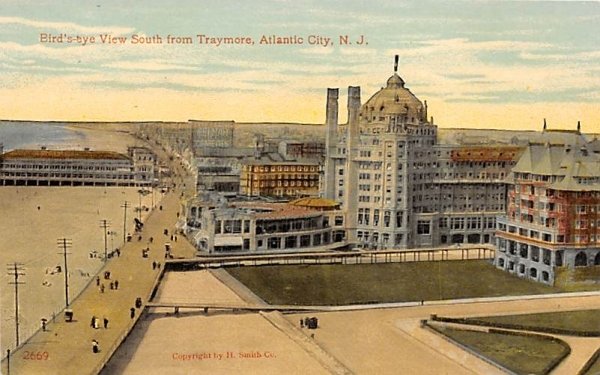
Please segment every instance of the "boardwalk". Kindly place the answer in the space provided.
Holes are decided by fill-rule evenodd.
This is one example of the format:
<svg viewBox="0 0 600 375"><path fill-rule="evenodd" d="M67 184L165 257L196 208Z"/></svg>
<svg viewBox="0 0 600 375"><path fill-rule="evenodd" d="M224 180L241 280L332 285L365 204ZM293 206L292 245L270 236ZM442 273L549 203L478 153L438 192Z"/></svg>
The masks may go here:
<svg viewBox="0 0 600 375"><path fill-rule="evenodd" d="M164 243L170 241L174 257L192 257L196 250L183 238L176 242L163 234L163 229L173 230L180 202L180 191L176 190L167 194L161 203L163 210L157 209L150 214L145 225L141 242L135 239L123 246L119 257L112 258L99 273L100 285L104 285L104 293L93 281L70 306L74 314L73 322L65 322L64 314L60 314L55 321L48 324L45 332L40 331L12 354L9 359L2 362L2 374L40 374L97 374L133 327L145 307L135 308L135 302L138 297L144 302L148 300L164 269ZM93 315L98 318L100 328L96 329L90 327ZM92 353L92 340L98 341L99 353ZM147 259L142 257L142 248L150 248ZM111 289L110 284L118 280L118 290ZM153 269L152 262L160 262L163 266ZM110 279L104 279L104 271L110 271ZM108 328L103 328L104 318L108 318ZM130 317L132 307L135 318ZM154 238L153 243L148 242L150 237Z"/></svg>

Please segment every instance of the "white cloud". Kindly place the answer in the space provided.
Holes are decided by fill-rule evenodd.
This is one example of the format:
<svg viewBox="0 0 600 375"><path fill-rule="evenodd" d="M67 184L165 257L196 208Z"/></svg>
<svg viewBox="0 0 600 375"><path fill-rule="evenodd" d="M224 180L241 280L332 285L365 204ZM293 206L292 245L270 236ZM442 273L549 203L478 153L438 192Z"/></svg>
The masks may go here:
<svg viewBox="0 0 600 375"><path fill-rule="evenodd" d="M153 60L131 61L120 61L108 63L102 66L117 69L141 71L167 71L171 70L190 71L198 72L203 70L201 66L195 65L174 64L164 60L152 59Z"/></svg>

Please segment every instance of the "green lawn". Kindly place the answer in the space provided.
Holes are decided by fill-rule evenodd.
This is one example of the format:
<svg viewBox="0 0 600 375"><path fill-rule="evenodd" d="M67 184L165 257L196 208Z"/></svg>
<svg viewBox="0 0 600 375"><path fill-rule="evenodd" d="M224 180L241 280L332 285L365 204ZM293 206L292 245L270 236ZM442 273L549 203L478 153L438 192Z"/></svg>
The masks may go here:
<svg viewBox="0 0 600 375"><path fill-rule="evenodd" d="M562 290L516 277L496 269L486 261L476 260L465 261L421 262L353 265L298 265L227 268L227 271L267 302L273 304L322 305L339 305L378 302L398 302L515 295L556 293Z"/></svg>
<svg viewBox="0 0 600 375"><path fill-rule="evenodd" d="M486 357L518 374L547 374L552 362L562 360L569 352L568 345L561 341L553 341L539 337L523 336L460 330L444 327L435 327L438 331Z"/></svg>
<svg viewBox="0 0 600 375"><path fill-rule="evenodd" d="M596 375L600 374L600 356L596 356L596 358L594 361L586 371L582 371L580 370L579 374L582 375Z"/></svg>
<svg viewBox="0 0 600 375"><path fill-rule="evenodd" d="M468 322L473 321L506 325L505 328L510 328L510 326L518 325L522 329L526 329L534 331L546 328L571 331L582 334L591 334L596 333L596 336L600 335L600 310L583 310L579 311L571 311L543 313L503 316L481 317L464 319Z"/></svg>

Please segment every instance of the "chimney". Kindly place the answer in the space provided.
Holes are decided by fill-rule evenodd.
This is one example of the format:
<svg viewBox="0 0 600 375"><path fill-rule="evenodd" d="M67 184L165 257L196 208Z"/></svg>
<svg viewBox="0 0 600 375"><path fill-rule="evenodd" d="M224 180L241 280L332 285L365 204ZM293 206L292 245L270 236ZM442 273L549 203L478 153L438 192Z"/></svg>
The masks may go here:
<svg viewBox="0 0 600 375"><path fill-rule="evenodd" d="M338 108L339 89L335 88L328 88L327 92L326 115L326 127L327 131L326 136L326 148L327 156L325 162L324 195L327 199L335 199L335 162L333 158L336 153L338 140L337 138L338 118Z"/></svg>

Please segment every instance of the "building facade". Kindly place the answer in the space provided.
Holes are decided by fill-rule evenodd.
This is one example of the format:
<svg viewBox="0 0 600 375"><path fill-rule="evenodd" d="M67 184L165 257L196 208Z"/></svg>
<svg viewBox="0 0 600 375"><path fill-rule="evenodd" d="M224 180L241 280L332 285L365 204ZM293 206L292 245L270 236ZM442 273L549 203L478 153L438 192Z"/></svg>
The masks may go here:
<svg viewBox="0 0 600 375"><path fill-rule="evenodd" d="M326 124L327 128L324 197L339 201L346 216L348 241L359 247L377 249L396 248L432 247L457 243L489 243L493 241L496 217L505 213L507 178L521 151L519 147L497 146L467 147L437 143L437 126L427 116L427 102L422 103L407 87L395 70L385 86L362 105L360 87L348 87L348 124L338 124L338 89L328 89Z"/></svg>
<svg viewBox="0 0 600 375"><path fill-rule="evenodd" d="M155 168L149 168L148 163L154 163L154 159L137 161L126 155L109 151L73 150L25 150L19 149L3 153L0 157L0 184L4 186L9 185L42 186L151 186L154 181L154 176L149 176ZM150 156L150 152L143 151L144 155ZM135 155L141 155L141 151L137 150Z"/></svg>
<svg viewBox="0 0 600 375"><path fill-rule="evenodd" d="M215 195L201 194L185 204L185 224L184 229L200 252L215 254L228 254L234 252L269 253L326 250L345 246L344 218L335 203L321 198L303 198L287 203L279 203L236 201L229 202L222 197L215 199Z"/></svg>
<svg viewBox="0 0 600 375"><path fill-rule="evenodd" d="M128 147L128 155L133 163L134 180L140 182L138 183L146 185L149 183L153 185L158 184L157 173L157 160L156 156L148 147Z"/></svg>
<svg viewBox="0 0 600 375"><path fill-rule="evenodd" d="M315 196L319 194L320 165L315 162L278 162L246 161L242 166L240 178L240 194L248 196L294 197Z"/></svg>
<svg viewBox="0 0 600 375"><path fill-rule="evenodd" d="M600 265L600 153L593 152L594 144L588 144L581 133L562 131L565 143L547 143L531 144L513 169L513 179L509 194L507 214L499 219L496 237L497 250L494 262L496 267L526 278L552 285L561 267L573 268Z"/></svg>

